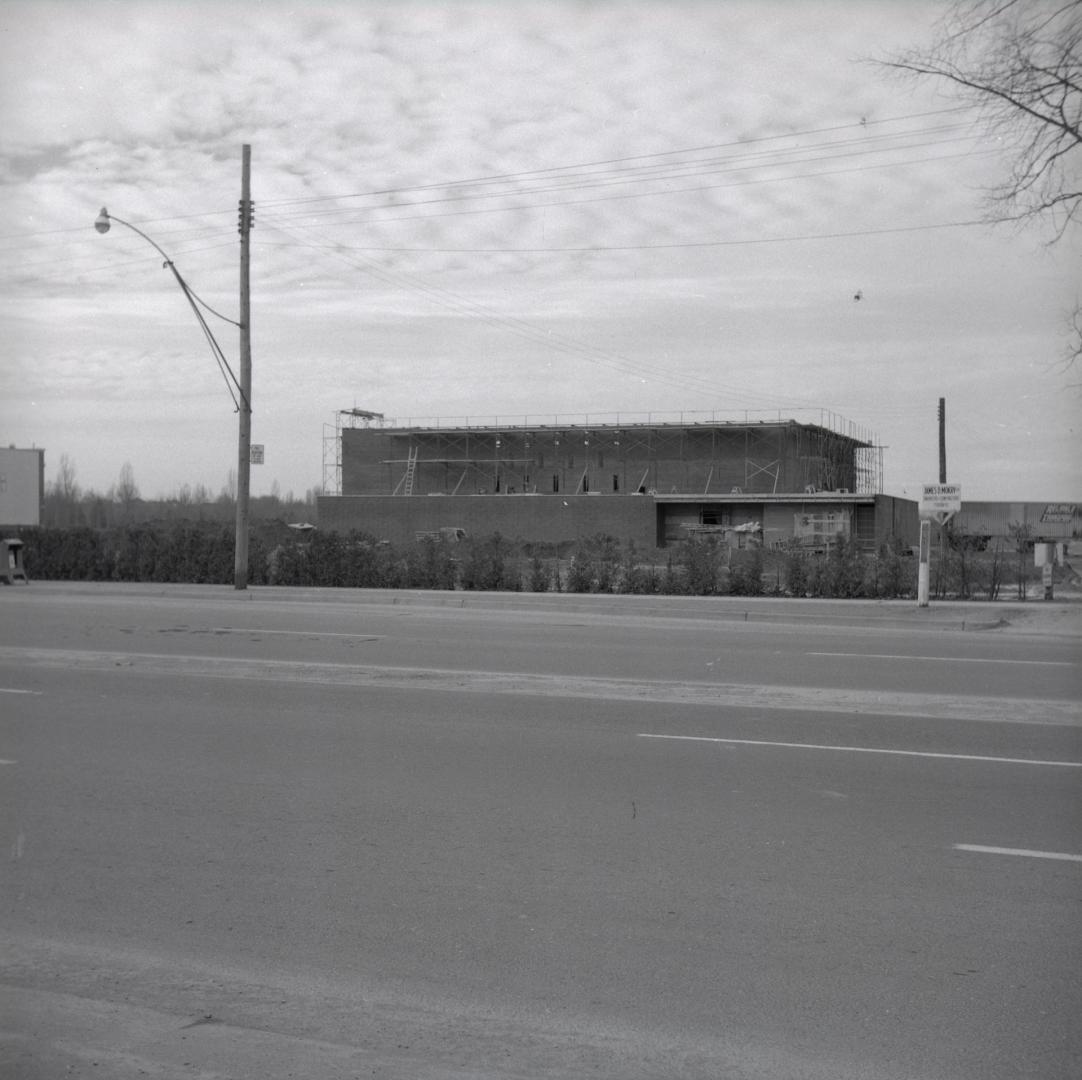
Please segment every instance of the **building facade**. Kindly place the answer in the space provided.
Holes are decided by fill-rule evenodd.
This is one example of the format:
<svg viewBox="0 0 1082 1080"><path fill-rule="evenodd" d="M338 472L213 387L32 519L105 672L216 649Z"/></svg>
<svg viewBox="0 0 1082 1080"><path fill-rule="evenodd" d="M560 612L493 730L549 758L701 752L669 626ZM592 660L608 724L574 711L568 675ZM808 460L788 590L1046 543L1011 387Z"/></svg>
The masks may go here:
<svg viewBox="0 0 1082 1080"><path fill-rule="evenodd" d="M963 501L961 509L950 522L950 529L955 535L972 537L976 547L982 547L998 541L1014 544L1020 539L1026 542L1061 543L1082 537L1082 508L1078 503L1062 502Z"/></svg>
<svg viewBox="0 0 1082 1080"><path fill-rule="evenodd" d="M345 532L354 528L396 543L428 535L502 535L508 538L555 544L604 533L649 549L713 534L736 548L749 545L825 547L838 535L851 536L867 548L894 538L915 544L918 529L915 503L881 494L881 455L872 436L833 416L826 423L802 423L795 420L729 421L698 413L664 421L621 418L470 423L458 421L388 422L377 414L351 410L339 414L332 449L335 475L325 478L339 493L318 499L319 527Z"/></svg>
<svg viewBox="0 0 1082 1080"><path fill-rule="evenodd" d="M8 447L0 449L0 526L35 526L40 524L45 486L44 481L44 450L39 448L25 449Z"/></svg>

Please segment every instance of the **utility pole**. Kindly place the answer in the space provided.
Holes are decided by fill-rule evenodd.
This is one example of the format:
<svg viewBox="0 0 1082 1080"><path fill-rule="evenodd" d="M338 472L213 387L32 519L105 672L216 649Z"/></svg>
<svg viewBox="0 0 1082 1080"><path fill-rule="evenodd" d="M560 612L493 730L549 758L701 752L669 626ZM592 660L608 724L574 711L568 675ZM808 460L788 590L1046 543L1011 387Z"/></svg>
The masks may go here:
<svg viewBox="0 0 1082 1080"><path fill-rule="evenodd" d="M945 398L940 396L938 406L939 480L940 484L947 484ZM939 529L939 560L937 577L940 582L944 582L947 566L947 536L948 526L947 521L941 521Z"/></svg>
<svg viewBox="0 0 1082 1080"><path fill-rule="evenodd" d="M944 485L947 481L946 468L946 436L945 413L945 398L939 398L938 413L939 435L939 482Z"/></svg>
<svg viewBox="0 0 1082 1080"><path fill-rule="evenodd" d="M251 147L244 143L242 151L242 185L239 209L240 257L239 343L240 359L240 386L235 553L235 590L243 590L247 588L248 574L250 468L251 460L251 387L252 381L251 358L250 289L250 232L252 225L252 207L250 193L250 169Z"/></svg>
<svg viewBox="0 0 1082 1080"><path fill-rule="evenodd" d="M947 397L939 397L939 484L947 484ZM947 571L947 522L939 522L939 564L936 574L937 581L942 582Z"/></svg>

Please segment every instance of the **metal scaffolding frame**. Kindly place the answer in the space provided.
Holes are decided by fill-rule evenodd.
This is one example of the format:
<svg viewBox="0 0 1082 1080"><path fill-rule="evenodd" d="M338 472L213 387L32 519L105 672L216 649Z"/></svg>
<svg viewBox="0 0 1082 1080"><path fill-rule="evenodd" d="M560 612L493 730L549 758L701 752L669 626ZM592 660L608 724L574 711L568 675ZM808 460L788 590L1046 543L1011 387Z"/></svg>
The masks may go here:
<svg viewBox="0 0 1082 1080"><path fill-rule="evenodd" d="M381 427L385 419L383 414L355 408L337 411L334 425L323 424L323 476L322 493L328 495L341 495L342 451L342 428L369 427L374 423Z"/></svg>
<svg viewBox="0 0 1082 1080"><path fill-rule="evenodd" d="M333 431L324 426L324 492L342 494L342 442L344 429L377 427L386 438L379 462L387 471L388 488L383 494L581 493L587 491L717 494L777 494L781 491L852 491L853 495L882 493L882 448L871 433L831 414L828 425L790 419L749 421L633 422L616 424L494 423L467 426L442 420L414 426L389 422L380 414L356 409L339 411Z"/></svg>

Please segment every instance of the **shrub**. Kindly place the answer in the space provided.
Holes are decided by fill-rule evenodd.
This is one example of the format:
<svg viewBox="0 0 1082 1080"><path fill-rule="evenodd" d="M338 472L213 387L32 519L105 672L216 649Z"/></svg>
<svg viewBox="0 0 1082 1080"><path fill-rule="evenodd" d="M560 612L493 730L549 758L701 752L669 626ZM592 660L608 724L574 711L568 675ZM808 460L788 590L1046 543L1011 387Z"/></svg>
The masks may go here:
<svg viewBox="0 0 1082 1080"><path fill-rule="evenodd" d="M853 538L840 535L835 538L830 548L820 581L821 595L836 598L855 598L865 595L864 585L866 574L865 558Z"/></svg>
<svg viewBox="0 0 1082 1080"><path fill-rule="evenodd" d="M763 592L763 553L761 548L757 546L744 551L733 553L730 564L728 591L730 595L749 596L760 596Z"/></svg>
<svg viewBox="0 0 1082 1080"><path fill-rule="evenodd" d="M797 551L791 551L785 555L786 590L792 597L804 597L808 594L809 580L808 557Z"/></svg>
<svg viewBox="0 0 1082 1080"><path fill-rule="evenodd" d="M682 565L683 573L680 578L679 592L689 595L718 595L721 591L721 571L729 556L729 550L714 537L709 537L690 541L680 550L679 561Z"/></svg>
<svg viewBox="0 0 1082 1080"><path fill-rule="evenodd" d="M628 594L655 594L661 590L661 581L653 558L647 563L642 562L633 542L629 543L627 552L624 558L619 577L618 592Z"/></svg>
<svg viewBox="0 0 1082 1080"><path fill-rule="evenodd" d="M461 568L460 582L464 590L517 590L521 587L517 573L512 572L507 565L508 544L498 532L486 539L471 539L465 543L466 552Z"/></svg>
<svg viewBox="0 0 1082 1080"><path fill-rule="evenodd" d="M618 583L620 562L619 544L611 535L599 534L594 537L580 541L576 544L567 578L567 592L582 593L615 592Z"/></svg>
<svg viewBox="0 0 1082 1080"><path fill-rule="evenodd" d="M912 576L912 567L908 566L903 554L905 548L897 537L892 537L881 546L878 555L878 567L876 583L876 595L887 598L895 598L908 595L913 591Z"/></svg>
<svg viewBox="0 0 1082 1080"><path fill-rule="evenodd" d="M457 567L450 554L450 545L441 539L425 538L407 550L405 562L408 587L426 589L454 589L457 581Z"/></svg>

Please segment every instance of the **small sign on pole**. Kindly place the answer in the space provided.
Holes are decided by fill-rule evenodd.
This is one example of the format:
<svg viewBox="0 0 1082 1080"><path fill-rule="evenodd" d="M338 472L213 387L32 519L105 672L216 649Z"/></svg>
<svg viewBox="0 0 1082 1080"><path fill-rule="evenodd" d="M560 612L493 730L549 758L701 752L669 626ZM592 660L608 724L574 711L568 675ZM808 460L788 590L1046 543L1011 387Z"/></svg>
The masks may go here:
<svg viewBox="0 0 1082 1080"><path fill-rule="evenodd" d="M256 465L262 465L264 462L264 444L252 444L250 448L250 463Z"/></svg>
<svg viewBox="0 0 1082 1080"><path fill-rule="evenodd" d="M961 510L961 489L959 484L942 484L926 484L922 486L922 493L919 504L919 517L935 520L941 525Z"/></svg>
<svg viewBox="0 0 1082 1080"><path fill-rule="evenodd" d="M941 527L961 510L961 489L959 484L938 483L922 485L922 492L918 507L920 520L920 556L918 566L918 606L927 607L929 603L930 551L931 532L930 521L935 520Z"/></svg>

